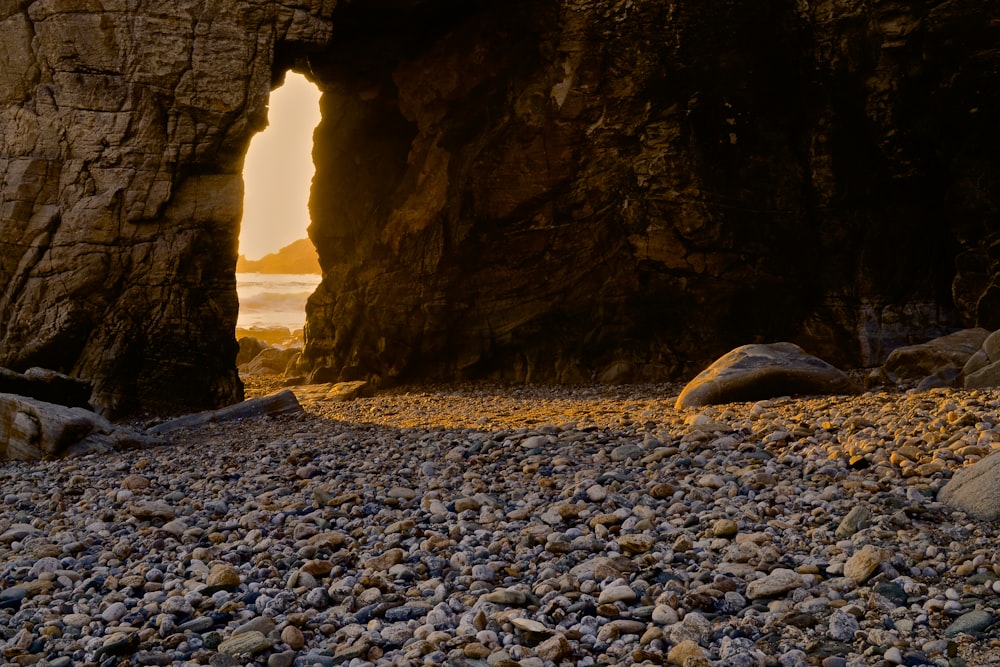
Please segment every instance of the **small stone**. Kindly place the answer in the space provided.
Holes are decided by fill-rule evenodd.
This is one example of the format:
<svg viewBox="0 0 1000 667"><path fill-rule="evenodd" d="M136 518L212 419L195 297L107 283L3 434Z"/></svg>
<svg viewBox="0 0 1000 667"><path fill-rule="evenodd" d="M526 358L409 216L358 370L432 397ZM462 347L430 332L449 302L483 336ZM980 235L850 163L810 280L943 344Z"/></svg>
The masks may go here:
<svg viewBox="0 0 1000 667"><path fill-rule="evenodd" d="M221 643L218 647L218 652L224 654L236 657L241 656L253 655L264 651L270 648L272 644L270 640L263 634L257 631L251 631L234 635Z"/></svg>
<svg viewBox="0 0 1000 667"><path fill-rule="evenodd" d="M551 633L550 629L540 622L525 618L518 617L510 620L513 626L525 632L536 634Z"/></svg>
<svg viewBox="0 0 1000 667"><path fill-rule="evenodd" d="M170 614L181 617L186 616L191 614L193 610L191 603L185 597L178 595L170 597L161 604L160 608L163 613Z"/></svg>
<svg viewBox="0 0 1000 667"><path fill-rule="evenodd" d="M297 651L292 650L272 654L268 658L267 667L293 667L297 655Z"/></svg>
<svg viewBox="0 0 1000 667"><path fill-rule="evenodd" d="M614 630L619 636L624 635L640 635L647 630L647 624L641 621L624 618L610 620L605 627Z"/></svg>
<svg viewBox="0 0 1000 667"><path fill-rule="evenodd" d="M902 664L904 660L902 653L898 647L892 646L886 650L883 657L889 664Z"/></svg>
<svg viewBox="0 0 1000 667"><path fill-rule="evenodd" d="M322 577L327 575L333 570L333 562L326 560L322 560L312 559L307 561L299 568L301 572L304 572L315 577Z"/></svg>
<svg viewBox="0 0 1000 667"><path fill-rule="evenodd" d="M535 655L545 661L559 662L569 655L571 648L568 639L560 633L538 644L535 648Z"/></svg>
<svg viewBox="0 0 1000 667"><path fill-rule="evenodd" d="M154 520L152 519L167 521L174 519L176 515L175 511L168 503L161 501L153 501L132 505L129 509L131 514L138 519L147 520Z"/></svg>
<svg viewBox="0 0 1000 667"><path fill-rule="evenodd" d="M83 628L91 623L92 619L89 615L80 613L71 613L63 617L63 622L66 626L78 628Z"/></svg>
<svg viewBox="0 0 1000 667"><path fill-rule="evenodd" d="M590 501L595 503L604 501L607 497L607 489L603 486L599 484L594 484L587 488L586 493L587 496Z"/></svg>
<svg viewBox="0 0 1000 667"><path fill-rule="evenodd" d="M236 627L232 632L232 636L250 632L258 632L264 635L270 634L275 628L275 621L271 618L262 616L258 616L247 621Z"/></svg>
<svg viewBox="0 0 1000 667"><path fill-rule="evenodd" d="M491 654L491 649L479 642L472 642L463 646L463 652L466 658L481 660L487 657Z"/></svg>
<svg viewBox="0 0 1000 667"><path fill-rule="evenodd" d="M993 624L994 618L990 613L984 610L978 609L966 613L955 619L945 630L945 636L954 636L963 633L969 633L983 630Z"/></svg>
<svg viewBox="0 0 1000 667"><path fill-rule="evenodd" d="M385 612L385 620L393 622L399 622L419 619L426 615L430 610L429 604L421 602L413 602L396 607L391 608Z"/></svg>
<svg viewBox="0 0 1000 667"><path fill-rule="evenodd" d="M334 498L331 493L326 487L315 487L311 489L312 502L314 507L321 508L328 506Z"/></svg>
<svg viewBox="0 0 1000 667"><path fill-rule="evenodd" d="M289 648L297 651L303 648L305 644L305 639L304 635L300 629L292 625L288 625L282 630L281 639Z"/></svg>
<svg viewBox="0 0 1000 667"><path fill-rule="evenodd" d="M240 585L241 581L238 570L229 564L217 564L213 565L206 579L206 585L212 592L222 590L231 591L235 589Z"/></svg>
<svg viewBox="0 0 1000 667"><path fill-rule="evenodd" d="M360 658L366 655L371 647L370 641L363 637L350 644L339 645L335 650L334 655L334 664L339 664L345 662L349 662L356 658Z"/></svg>
<svg viewBox="0 0 1000 667"><path fill-rule="evenodd" d="M405 552L400 548L393 548L386 551L381 555L367 559L361 564L362 568L380 571L387 571L393 566L402 562L405 556Z"/></svg>
<svg viewBox="0 0 1000 667"><path fill-rule="evenodd" d="M676 488L672 485L668 483L658 483L649 488L649 495L655 499L664 499L672 497L676 491Z"/></svg>
<svg viewBox="0 0 1000 667"><path fill-rule="evenodd" d="M313 547L324 548L332 550L338 549L348 543L351 539L345 534L338 531L328 531L319 533L308 538L308 544Z"/></svg>
<svg viewBox="0 0 1000 667"><path fill-rule="evenodd" d="M723 518L716 520L712 527L712 533L715 537L722 538L730 538L735 536L738 532L738 524L732 519Z"/></svg>
<svg viewBox="0 0 1000 667"><path fill-rule="evenodd" d="M613 462L621 462L629 460L641 458L645 453L640 445L633 443L627 443L614 448L609 456Z"/></svg>
<svg viewBox="0 0 1000 667"><path fill-rule="evenodd" d="M479 511L483 504L479 498L466 496L455 499L454 504L455 511L459 513L470 510L475 511Z"/></svg>
<svg viewBox="0 0 1000 667"><path fill-rule="evenodd" d="M673 608L664 604L659 604L654 607L651 617L652 620L657 623L668 626L678 622L679 620L679 613Z"/></svg>
<svg viewBox="0 0 1000 667"><path fill-rule="evenodd" d="M101 618L106 622L114 622L120 620L129 612L125 604L121 602L115 602L108 606L101 614Z"/></svg>
<svg viewBox="0 0 1000 667"><path fill-rule="evenodd" d="M624 552L634 555L648 552L652 549L655 543L654 537L647 534L628 534L620 536L617 540L618 544Z"/></svg>
<svg viewBox="0 0 1000 667"><path fill-rule="evenodd" d="M511 606L521 606L525 604L527 600L527 596L524 592L513 589L504 589L502 588L483 595L482 599L488 602Z"/></svg>
<svg viewBox="0 0 1000 667"><path fill-rule="evenodd" d="M871 544L865 546L850 557L844 565L844 576L853 580L860 584L865 582L870 577L878 570L883 560L883 554L881 550Z"/></svg>
<svg viewBox="0 0 1000 667"><path fill-rule="evenodd" d="M121 656L133 654L138 649L140 642L140 638L138 632L132 632L116 632L105 638L100 649L95 654L95 659L98 660L105 656Z"/></svg>
<svg viewBox="0 0 1000 667"><path fill-rule="evenodd" d="M870 523L871 513L868 508L861 506L854 506L842 520L838 526L835 532L836 537L843 539L850 537L865 527Z"/></svg>
<svg viewBox="0 0 1000 667"><path fill-rule="evenodd" d="M855 633L859 631L860 627L858 620L852 614L841 611L837 611L830 617L829 626L829 633L832 639L846 643L854 640Z"/></svg>
<svg viewBox="0 0 1000 667"><path fill-rule="evenodd" d="M746 597L751 600L769 597L775 597L805 585L802 575L785 568L776 568L764 578L752 581L746 588Z"/></svg>
<svg viewBox="0 0 1000 667"><path fill-rule="evenodd" d="M149 488L151 484L150 480L142 475L135 474L131 474L122 479L121 486L126 489L133 490L139 490Z"/></svg>
<svg viewBox="0 0 1000 667"><path fill-rule="evenodd" d="M548 445L549 443L547 436L541 435L535 435L523 439L520 443L520 447L530 450L539 448Z"/></svg>
<svg viewBox="0 0 1000 667"><path fill-rule="evenodd" d="M184 521L175 519L167 522L162 527L163 531L172 535L175 537L180 538L188 528L187 524Z"/></svg>
<svg viewBox="0 0 1000 667"><path fill-rule="evenodd" d="M607 604L621 601L626 603L636 600L637 596L636 592L629 586L625 585L617 585L615 586L610 586L601 591L598 601L599 604Z"/></svg>
<svg viewBox="0 0 1000 667"><path fill-rule="evenodd" d="M702 648L694 640L683 640L670 649L667 656L667 662L674 665L685 666L690 658L705 660L706 656Z"/></svg>
<svg viewBox="0 0 1000 667"><path fill-rule="evenodd" d="M6 543L23 540L27 537L41 532L36 528L28 524L18 523L14 523L0 535L0 543Z"/></svg>

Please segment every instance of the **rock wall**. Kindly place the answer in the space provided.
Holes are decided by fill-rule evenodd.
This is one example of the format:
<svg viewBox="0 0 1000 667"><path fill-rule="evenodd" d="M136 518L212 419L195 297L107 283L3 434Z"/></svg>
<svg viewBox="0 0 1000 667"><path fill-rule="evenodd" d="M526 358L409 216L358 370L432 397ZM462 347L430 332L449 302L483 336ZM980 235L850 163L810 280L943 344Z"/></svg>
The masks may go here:
<svg viewBox="0 0 1000 667"><path fill-rule="evenodd" d="M540 0L513 2L438 0L211 0L156 3L145 0L0 0L0 366L45 366L94 381L94 401L108 413L222 405L243 393L234 366L235 282L242 160L251 135L264 126L268 90L291 67L305 72L322 87L324 119L316 134L311 236L319 253L325 281L308 306L305 363L324 377L406 380L488 375L526 381L621 381L688 377L721 352L742 343L788 339L839 365L877 364L896 345L925 339L962 324L1000 327L1000 285L996 246L1000 18L987 2L732 0Z"/></svg>
<svg viewBox="0 0 1000 667"><path fill-rule="evenodd" d="M993 298L990 235L997 211L997 83L999 23L980 2L765 1L756 3L549 0L448 15L410 39L421 12L393 26L357 8L337 16L331 49L311 61L326 90L324 121L317 135L312 235L327 273L324 285L310 303L306 357L345 379L371 375L410 378L487 374L528 381L635 380L689 377L721 352L743 343L791 340L836 363L849 366L877 365L896 346L1000 316L981 296ZM344 66L352 60L379 64L363 71Z"/></svg>
<svg viewBox="0 0 1000 667"><path fill-rule="evenodd" d="M94 402L110 415L146 408L173 410L230 403L243 397L235 368L236 346L233 335L238 310L234 272L242 204L242 162L250 136L264 126L276 45L325 44L329 39L328 7L230 0L160 2L149 0L0 0L0 359L0 365L18 370L37 365L78 375L95 383Z"/></svg>

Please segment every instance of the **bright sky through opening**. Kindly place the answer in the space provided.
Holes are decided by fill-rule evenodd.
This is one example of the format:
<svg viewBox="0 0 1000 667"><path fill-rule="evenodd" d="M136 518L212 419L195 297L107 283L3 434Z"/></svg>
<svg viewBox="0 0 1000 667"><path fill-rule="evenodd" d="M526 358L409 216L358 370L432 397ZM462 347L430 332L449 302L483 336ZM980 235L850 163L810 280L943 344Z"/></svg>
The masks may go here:
<svg viewBox="0 0 1000 667"><path fill-rule="evenodd" d="M244 211L241 225L240 252L249 259L258 259L308 235L306 231L309 224L308 199L314 168L312 160L313 132L320 119L319 90L302 75L289 72L283 85L271 93L269 102L268 127L252 139L246 158L243 172L245 184Z"/></svg>

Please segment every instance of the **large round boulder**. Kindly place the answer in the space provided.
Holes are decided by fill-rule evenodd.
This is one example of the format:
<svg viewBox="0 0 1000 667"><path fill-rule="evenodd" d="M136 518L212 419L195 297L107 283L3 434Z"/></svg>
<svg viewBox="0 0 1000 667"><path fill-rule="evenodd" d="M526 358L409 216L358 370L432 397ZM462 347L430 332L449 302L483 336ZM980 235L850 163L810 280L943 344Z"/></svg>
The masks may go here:
<svg viewBox="0 0 1000 667"><path fill-rule="evenodd" d="M843 371L808 353L798 346L787 342L769 344L752 344L739 347L722 356L687 384L677 399L676 408L682 408L724 403L757 400L786 395L846 394L859 393L860 389Z"/></svg>

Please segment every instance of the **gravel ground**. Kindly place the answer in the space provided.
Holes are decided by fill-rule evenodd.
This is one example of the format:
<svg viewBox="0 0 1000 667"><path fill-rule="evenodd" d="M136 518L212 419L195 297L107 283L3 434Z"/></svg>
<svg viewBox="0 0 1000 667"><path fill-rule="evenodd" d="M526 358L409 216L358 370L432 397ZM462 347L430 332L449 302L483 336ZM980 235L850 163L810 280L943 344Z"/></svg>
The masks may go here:
<svg viewBox="0 0 1000 667"><path fill-rule="evenodd" d="M297 388L304 415L217 424L172 433L163 447L62 461L0 464L0 645L5 665L458 665L504 667L619 665L745 666L984 665L1000 663L1000 554L996 554L996 528L936 502L936 493L955 471L1000 447L1000 393L945 390L764 401L682 411L672 407L680 386L538 387L473 384L430 388L403 387L347 402L330 402L323 387ZM247 378L249 396L277 389L272 379Z"/></svg>

